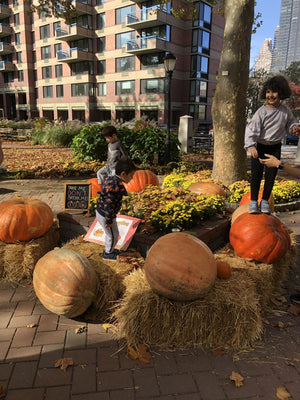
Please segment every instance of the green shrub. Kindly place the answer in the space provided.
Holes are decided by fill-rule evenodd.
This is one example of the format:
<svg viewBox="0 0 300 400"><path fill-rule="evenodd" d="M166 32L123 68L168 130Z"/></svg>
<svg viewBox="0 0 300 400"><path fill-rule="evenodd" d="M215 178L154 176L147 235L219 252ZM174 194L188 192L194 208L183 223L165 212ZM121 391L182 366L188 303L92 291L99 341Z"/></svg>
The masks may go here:
<svg viewBox="0 0 300 400"><path fill-rule="evenodd" d="M74 137L71 147L73 150L76 158L80 160L86 160L105 161L107 157L107 143L104 137L101 135L104 125L93 124L95 125L86 126L82 128L79 134Z"/></svg>
<svg viewBox="0 0 300 400"><path fill-rule="evenodd" d="M82 128L82 123L78 121L66 122L50 122L44 119L40 119L35 122L33 131L32 136L32 143L35 145L39 144L44 145L70 147L72 143L74 137L79 133Z"/></svg>

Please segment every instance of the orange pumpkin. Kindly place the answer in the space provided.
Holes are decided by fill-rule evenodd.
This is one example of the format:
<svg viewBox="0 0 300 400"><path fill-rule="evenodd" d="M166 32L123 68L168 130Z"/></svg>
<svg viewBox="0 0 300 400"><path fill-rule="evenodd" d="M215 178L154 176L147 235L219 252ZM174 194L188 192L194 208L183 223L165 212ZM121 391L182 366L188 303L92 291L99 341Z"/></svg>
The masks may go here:
<svg viewBox="0 0 300 400"><path fill-rule="evenodd" d="M102 187L103 186L98 183L98 179L96 178L92 178L88 180L88 184L89 182L91 185L91 197L97 197L98 195L98 193L101 189Z"/></svg>
<svg viewBox="0 0 300 400"><path fill-rule="evenodd" d="M160 295L170 299L181 301L188 301L204 297L215 282L217 271L216 262L213 254L207 245L199 239L192 235L182 232L175 232L160 237L151 247L145 260L145 275L153 291Z"/></svg>
<svg viewBox="0 0 300 400"><path fill-rule="evenodd" d="M248 204L244 204L240 206L232 213L231 221L232 225L236 219L241 215L249 212L249 202Z"/></svg>
<svg viewBox="0 0 300 400"><path fill-rule="evenodd" d="M245 194L244 195L240 201L239 206L246 204L250 204L251 198L251 192L249 192ZM274 212L274 199L272 194L271 194L269 199L269 203L271 211L272 212ZM259 204L262 199L263 189L263 188L260 188L259 193L258 200Z"/></svg>
<svg viewBox="0 0 300 400"><path fill-rule="evenodd" d="M234 222L231 227L229 235L230 242L236 253L243 258L248 258L259 262L272 263L280 259L290 247L290 237L281 221L276 216L264 214L252 214L246 213L239 216Z"/></svg>
<svg viewBox="0 0 300 400"><path fill-rule="evenodd" d="M194 193L201 195L219 195L225 197L226 195L224 189L218 185L212 182L195 182L190 185L188 189L189 190Z"/></svg>
<svg viewBox="0 0 300 400"><path fill-rule="evenodd" d="M134 174L132 179L126 184L124 184L127 191L128 192L136 192L140 191L149 185L158 186L159 186L159 182L158 178L154 173L149 170L136 170Z"/></svg>
<svg viewBox="0 0 300 400"><path fill-rule="evenodd" d="M34 199L18 197L16 197L0 203L0 241L7 243L14 243L20 241L27 241L41 236L49 230L53 222L53 213L50 207L42 201Z"/></svg>
<svg viewBox="0 0 300 400"><path fill-rule="evenodd" d="M217 261L217 277L221 279L226 279L230 277L231 275L231 268L230 264L224 261L218 260Z"/></svg>
<svg viewBox="0 0 300 400"><path fill-rule="evenodd" d="M70 318L80 315L90 306L95 296L97 285L97 276L88 259L84 256L71 249L56 249L45 254L36 264L33 274L33 286L36 294L41 303L49 310L54 313Z"/></svg>

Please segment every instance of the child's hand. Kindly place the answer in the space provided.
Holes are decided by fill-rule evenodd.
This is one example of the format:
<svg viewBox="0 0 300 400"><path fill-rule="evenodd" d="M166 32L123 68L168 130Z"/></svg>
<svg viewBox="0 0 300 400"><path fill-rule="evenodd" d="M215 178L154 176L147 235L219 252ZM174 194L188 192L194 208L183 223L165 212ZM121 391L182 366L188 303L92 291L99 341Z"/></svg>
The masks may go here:
<svg viewBox="0 0 300 400"><path fill-rule="evenodd" d="M108 228L112 227L112 224L105 224L105 227Z"/></svg>
<svg viewBox="0 0 300 400"><path fill-rule="evenodd" d="M248 150L250 154L253 158L258 158L258 153L256 148L254 147L250 148Z"/></svg>
<svg viewBox="0 0 300 400"><path fill-rule="evenodd" d="M297 125L293 127L293 133L299 136L300 136L300 125Z"/></svg>

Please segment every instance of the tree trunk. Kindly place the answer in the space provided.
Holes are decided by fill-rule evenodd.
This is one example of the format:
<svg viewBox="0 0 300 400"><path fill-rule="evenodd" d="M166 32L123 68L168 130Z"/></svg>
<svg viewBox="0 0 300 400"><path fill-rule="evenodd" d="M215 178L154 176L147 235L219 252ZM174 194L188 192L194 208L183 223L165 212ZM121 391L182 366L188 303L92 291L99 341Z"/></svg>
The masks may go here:
<svg viewBox="0 0 300 400"><path fill-rule="evenodd" d="M214 149L213 178L220 180L223 184L228 185L236 181L244 179L246 175L246 153L244 149L244 136L246 120L246 97L249 75L250 46L252 27L254 16L254 0L225 0L224 5L224 11L225 23L223 44L218 73L217 84L212 107L212 111L214 134Z"/></svg>

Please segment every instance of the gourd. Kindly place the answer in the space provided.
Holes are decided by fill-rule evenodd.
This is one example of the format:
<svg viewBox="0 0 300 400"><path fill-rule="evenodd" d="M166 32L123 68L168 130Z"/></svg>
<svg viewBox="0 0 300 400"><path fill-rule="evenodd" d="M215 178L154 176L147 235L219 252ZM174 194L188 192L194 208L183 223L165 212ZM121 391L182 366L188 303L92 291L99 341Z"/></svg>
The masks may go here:
<svg viewBox="0 0 300 400"><path fill-rule="evenodd" d="M192 235L182 232L175 232L160 237L151 247L145 260L145 274L150 286L154 292L169 299L181 301L188 301L204 297L213 285L215 281L217 273L216 261L213 254L207 245L199 239Z"/></svg>
<svg viewBox="0 0 300 400"><path fill-rule="evenodd" d="M19 241L27 241L41 236L49 230L53 222L53 213L50 207L44 202L36 199L16 197L0 203L0 241L7 243L15 243Z"/></svg>
<svg viewBox="0 0 300 400"><path fill-rule="evenodd" d="M212 182L196 182L191 184L188 188L191 192L201 195L219 195L225 197L226 195L224 189L218 185Z"/></svg>
<svg viewBox="0 0 300 400"><path fill-rule="evenodd" d="M221 279L228 279L231 275L231 267L229 263L224 261L218 260L216 261L217 265L217 277Z"/></svg>
<svg viewBox="0 0 300 400"><path fill-rule="evenodd" d="M253 214L245 213L238 217L231 226L229 234L230 242L237 255L243 258L248 258L259 262L272 263L280 259L290 247L290 237L286 229L280 220L276 216L264 214Z"/></svg>
<svg viewBox="0 0 300 400"><path fill-rule="evenodd" d="M97 276L89 261L86 257L75 251L70 249L56 249L47 253L37 261L33 274L33 285L36 295L42 304L51 312L70 318L80 315L90 306L95 296L97 285Z"/></svg>
<svg viewBox="0 0 300 400"><path fill-rule="evenodd" d="M149 185L158 186L159 186L159 182L158 178L154 173L149 170L136 170L134 174L132 179L126 184L124 184L127 191L128 192L136 192L140 191Z"/></svg>
<svg viewBox="0 0 300 400"><path fill-rule="evenodd" d="M251 192L249 192L245 194L244 195L240 201L239 206L246 204L250 204L251 198ZM271 193L270 197L268 201L269 201L269 205L272 213L274 212L274 199L272 193ZM260 188L259 193L258 200L259 204L262 199L263 189L263 188Z"/></svg>
<svg viewBox="0 0 300 400"><path fill-rule="evenodd" d="M91 185L91 197L97 197L98 195L98 193L101 189L102 187L103 186L98 183L98 179L96 178L92 178L88 180L88 184L89 182Z"/></svg>

